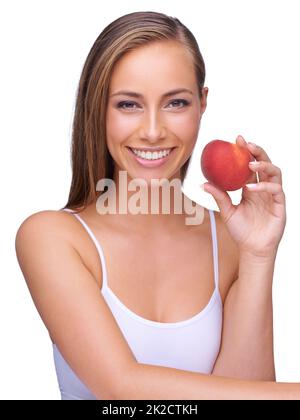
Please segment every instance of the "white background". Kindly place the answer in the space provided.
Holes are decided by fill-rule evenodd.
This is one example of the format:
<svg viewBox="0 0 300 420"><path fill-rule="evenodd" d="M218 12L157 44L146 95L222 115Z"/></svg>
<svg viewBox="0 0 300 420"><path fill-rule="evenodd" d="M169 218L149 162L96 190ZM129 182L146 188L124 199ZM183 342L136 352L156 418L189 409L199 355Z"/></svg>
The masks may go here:
<svg viewBox="0 0 300 420"><path fill-rule="evenodd" d="M216 209L211 197L197 188L202 180L199 164L201 149L208 141L216 138L232 141L240 134L265 148L272 161L282 169L288 216L285 234L281 242L276 263L274 282L274 318L276 367L279 381L300 382L300 360L299 249L298 245L299 223L299 81L299 41L300 37L298 0L237 1L232 0L164 1L70 1L10 1L0 5L1 73L0 109L1 115L1 245L0 320L1 324L0 399L60 399L48 333L33 304L15 256L14 241L17 229L23 220L31 214L46 209L58 209L66 203L71 177L69 153L71 126L76 90L84 61L94 41L107 24L122 15L135 11L159 11L178 18L192 31L197 39L206 64L207 76L205 85L209 87L208 107L203 119L186 184L187 191L199 203Z"/></svg>

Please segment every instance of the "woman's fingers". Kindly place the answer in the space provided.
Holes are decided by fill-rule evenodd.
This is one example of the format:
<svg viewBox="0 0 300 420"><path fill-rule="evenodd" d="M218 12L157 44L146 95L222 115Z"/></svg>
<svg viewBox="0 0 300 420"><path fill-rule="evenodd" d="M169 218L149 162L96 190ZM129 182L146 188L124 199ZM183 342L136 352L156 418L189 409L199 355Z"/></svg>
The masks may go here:
<svg viewBox="0 0 300 420"><path fill-rule="evenodd" d="M243 137L244 136L238 135L236 139L236 144L241 147L246 147L247 149L247 143Z"/></svg>
<svg viewBox="0 0 300 420"><path fill-rule="evenodd" d="M248 149L247 145L249 144L245 141L245 139L240 135L238 135L236 139L236 145L240 147ZM258 182L257 175L255 172L252 172L251 175L247 181L249 183L251 183Z"/></svg>
<svg viewBox="0 0 300 420"><path fill-rule="evenodd" d="M268 180L268 181L281 184L282 186L282 174L280 168L279 168L270 162L268 161L255 161L249 163L249 167L252 171L260 173L259 174L259 179L261 179L261 173L263 172Z"/></svg>
<svg viewBox="0 0 300 420"><path fill-rule="evenodd" d="M236 139L236 144L241 147L247 147L250 152L254 157L256 160L261 161L267 161L271 162L271 160L263 148L251 142L246 142L246 140L242 137L244 136L238 135Z"/></svg>
<svg viewBox="0 0 300 420"><path fill-rule="evenodd" d="M253 156L254 156L256 160L261 161L267 161L271 162L270 158L269 157L263 148L253 143L249 142L247 144L248 149Z"/></svg>
<svg viewBox="0 0 300 420"><path fill-rule="evenodd" d="M285 195L282 188L282 185L278 183L268 182L260 182L258 183L250 184L246 184L245 186L249 191L254 192L266 192L272 194L274 201L279 204L284 204L285 202Z"/></svg>
<svg viewBox="0 0 300 420"><path fill-rule="evenodd" d="M203 188L205 192L207 192L211 194L215 200L219 208L221 216L224 222L226 223L230 218L234 212L235 211L235 207L232 203L231 199L229 195L226 191L223 191L211 184L207 182L203 184Z"/></svg>
<svg viewBox="0 0 300 420"><path fill-rule="evenodd" d="M270 158L269 157L263 148L253 143L249 142L247 143L243 136L239 135L236 140L236 144L240 146L241 147L246 147L251 154L255 159L257 161L264 161L271 162ZM269 179L267 174L263 172L259 172L258 180L255 176L256 181L268 181ZM252 181L253 177L252 179L249 181Z"/></svg>
<svg viewBox="0 0 300 420"><path fill-rule="evenodd" d="M254 157L256 161L264 161L272 163L269 157L263 148L253 143L249 142L247 145L248 149L250 152ZM262 172L259 173L258 177L259 181L268 181L269 179L267 174L262 171Z"/></svg>

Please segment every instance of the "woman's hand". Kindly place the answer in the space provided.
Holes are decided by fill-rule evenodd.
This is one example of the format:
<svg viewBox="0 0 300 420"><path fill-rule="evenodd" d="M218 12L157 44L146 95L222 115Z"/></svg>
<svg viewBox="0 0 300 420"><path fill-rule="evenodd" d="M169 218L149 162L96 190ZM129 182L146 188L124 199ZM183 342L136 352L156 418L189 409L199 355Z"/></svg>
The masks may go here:
<svg viewBox="0 0 300 420"><path fill-rule="evenodd" d="M228 193L217 188L213 185L209 183L204 183L204 190L212 195L216 201L220 211L221 218L225 222L229 232L239 247L240 252L264 257L275 254L283 234L286 222L286 216L285 195L282 188L282 179L281 170L273 164L265 151L260 147L254 144L246 142L242 136L238 136L236 142L239 146L246 147L257 161L253 164L249 164L250 169L254 172L250 180L251 184L247 184L243 189L241 202L237 205L233 205ZM257 172L259 181L257 181L255 172Z"/></svg>

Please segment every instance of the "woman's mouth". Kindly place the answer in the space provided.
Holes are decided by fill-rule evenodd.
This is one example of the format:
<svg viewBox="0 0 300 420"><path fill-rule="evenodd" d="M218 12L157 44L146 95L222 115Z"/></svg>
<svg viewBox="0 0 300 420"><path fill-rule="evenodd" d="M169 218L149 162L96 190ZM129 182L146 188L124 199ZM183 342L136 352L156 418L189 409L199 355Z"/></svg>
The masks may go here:
<svg viewBox="0 0 300 420"><path fill-rule="evenodd" d="M160 166L167 162L175 147L155 150L152 152L148 150L127 147L128 150L138 163L144 167L151 168L155 168Z"/></svg>

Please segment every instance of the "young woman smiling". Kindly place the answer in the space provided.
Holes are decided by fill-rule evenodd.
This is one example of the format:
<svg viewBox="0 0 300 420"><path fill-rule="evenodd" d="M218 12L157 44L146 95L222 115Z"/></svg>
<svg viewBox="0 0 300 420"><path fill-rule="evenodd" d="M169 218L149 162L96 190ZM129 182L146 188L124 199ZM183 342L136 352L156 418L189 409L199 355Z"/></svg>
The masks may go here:
<svg viewBox="0 0 300 420"><path fill-rule="evenodd" d="M285 228L285 197L282 188L281 173L261 147L249 144L240 136L236 142L249 149L259 163L253 170L252 182L256 182L255 171L260 175L255 191L244 188L241 203L234 207L227 193L207 184L205 188L217 201L220 213L203 208L202 224L190 226L185 223L186 214L175 212L175 198L170 196L170 214L145 212L140 214L119 211L115 214L100 214L97 210L97 181L106 178L111 179L115 186L116 209L129 208L134 193L130 190L125 203L120 201L120 172L126 170L129 181L141 179L149 186L152 179L183 180L198 136L201 119L207 105L208 88L204 87L205 65L194 36L178 19L154 12L137 12L120 17L105 28L96 40L86 60L80 80L74 118L72 142L72 182L67 204L60 210L46 210L29 216L20 226L16 238L16 251L20 265L35 304L49 332L53 344L54 358L62 399L292 399L300 397L300 385L276 383L273 350L272 299L272 280L277 249ZM149 187L149 208L151 199Z"/></svg>

